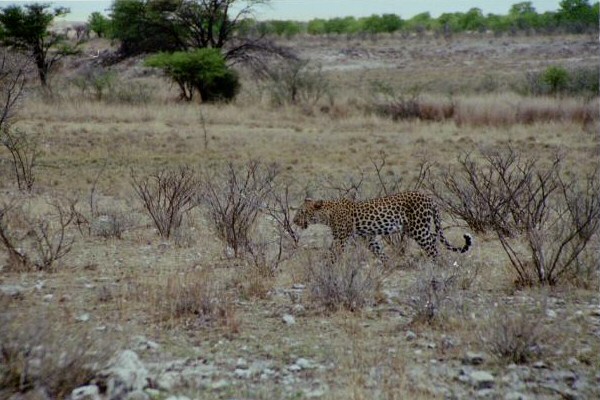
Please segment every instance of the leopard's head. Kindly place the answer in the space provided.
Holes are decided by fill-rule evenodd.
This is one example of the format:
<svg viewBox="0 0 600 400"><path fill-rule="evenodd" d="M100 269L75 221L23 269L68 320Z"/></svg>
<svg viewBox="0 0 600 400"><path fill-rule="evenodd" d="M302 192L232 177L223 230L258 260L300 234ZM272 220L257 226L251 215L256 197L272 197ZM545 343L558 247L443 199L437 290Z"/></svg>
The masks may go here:
<svg viewBox="0 0 600 400"><path fill-rule="evenodd" d="M307 198L302 205L297 211L293 220L293 223L303 229L306 229L310 224L321 223L325 222L322 215L324 202L323 200L315 200Z"/></svg>

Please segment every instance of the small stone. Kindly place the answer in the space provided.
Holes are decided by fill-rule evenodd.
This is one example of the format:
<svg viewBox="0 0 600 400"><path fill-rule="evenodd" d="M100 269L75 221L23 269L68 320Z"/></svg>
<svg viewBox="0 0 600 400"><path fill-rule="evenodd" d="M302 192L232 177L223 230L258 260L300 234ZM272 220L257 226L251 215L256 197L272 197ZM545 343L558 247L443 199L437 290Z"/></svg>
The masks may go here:
<svg viewBox="0 0 600 400"><path fill-rule="evenodd" d="M292 289L297 290L303 290L307 287L303 284L293 284L292 287Z"/></svg>
<svg viewBox="0 0 600 400"><path fill-rule="evenodd" d="M577 375L571 371L565 370L561 371L557 371L554 375L557 379L557 380L561 381L565 383L569 386L572 387L577 380Z"/></svg>
<svg viewBox="0 0 600 400"><path fill-rule="evenodd" d="M135 390L135 391L130 392L125 396L125 400L149 400L150 398L148 394L144 391L139 390Z"/></svg>
<svg viewBox="0 0 600 400"><path fill-rule="evenodd" d="M145 391L152 399L159 398L161 394L160 390L151 388L146 388Z"/></svg>
<svg viewBox="0 0 600 400"><path fill-rule="evenodd" d="M72 391L71 396L71 400L100 400L100 392L98 386L94 385L88 385L82 386L77 388Z"/></svg>
<svg viewBox="0 0 600 400"><path fill-rule="evenodd" d="M87 313L84 313L80 315L74 319L78 322L85 322L89 321L90 317L91 316Z"/></svg>
<svg viewBox="0 0 600 400"><path fill-rule="evenodd" d="M289 314L284 314L282 318L283 322L287 325L294 325L296 322L294 317L293 316Z"/></svg>
<svg viewBox="0 0 600 400"><path fill-rule="evenodd" d="M504 396L504 400L527 400L530 398L529 397L521 393L517 392L509 392Z"/></svg>
<svg viewBox="0 0 600 400"><path fill-rule="evenodd" d="M298 372L302 370L302 368L296 364L289 365L287 369L291 372Z"/></svg>
<svg viewBox="0 0 600 400"><path fill-rule="evenodd" d="M416 339L417 337L417 335L412 331L407 331L405 335L405 340L408 341L412 341Z"/></svg>
<svg viewBox="0 0 600 400"><path fill-rule="evenodd" d="M313 364L311 361L304 358L300 358L296 360L295 365L299 366L302 369L309 369L313 368Z"/></svg>
<svg viewBox="0 0 600 400"><path fill-rule="evenodd" d="M250 378L251 374L251 371L248 369L237 368L234 372L234 376L239 379L246 379Z"/></svg>
<svg viewBox="0 0 600 400"><path fill-rule="evenodd" d="M551 319L555 319L557 316L557 312L551 309L547 309L546 312L546 316Z"/></svg>
<svg viewBox="0 0 600 400"><path fill-rule="evenodd" d="M324 390L319 388L320 389L315 389L309 390L311 389L305 390L304 391L304 396L307 398L319 398L325 395L325 391Z"/></svg>
<svg viewBox="0 0 600 400"><path fill-rule="evenodd" d="M495 382L493 375L488 372L484 371L474 371L469 374L469 378L471 383L476 390L488 389L493 387Z"/></svg>
<svg viewBox="0 0 600 400"><path fill-rule="evenodd" d="M248 365L247 361L243 358L242 359L241 357L237 359L236 364L236 368L243 369L248 369Z"/></svg>
<svg viewBox="0 0 600 400"><path fill-rule="evenodd" d="M482 353L478 353L469 351L468 350L462 360L463 364L470 365L480 365L484 363L486 356Z"/></svg>
<svg viewBox="0 0 600 400"><path fill-rule="evenodd" d="M0 285L0 293L6 296L16 298L21 298L24 294L26 290L24 286L18 285Z"/></svg>
<svg viewBox="0 0 600 400"><path fill-rule="evenodd" d="M543 361L537 361L532 364L533 369L534 368L539 369L546 369L548 368L547 364Z"/></svg>
<svg viewBox="0 0 600 400"><path fill-rule="evenodd" d="M43 301L47 302L51 302L53 300L54 296L53 294L47 294L42 297Z"/></svg>
<svg viewBox="0 0 600 400"><path fill-rule="evenodd" d="M302 304L294 304L294 305L292 308L293 313L297 315L301 315L305 313L306 309L305 308Z"/></svg>
<svg viewBox="0 0 600 400"><path fill-rule="evenodd" d="M227 387L230 386L230 382L224 379L220 379L210 384L209 387L213 390L219 390Z"/></svg>

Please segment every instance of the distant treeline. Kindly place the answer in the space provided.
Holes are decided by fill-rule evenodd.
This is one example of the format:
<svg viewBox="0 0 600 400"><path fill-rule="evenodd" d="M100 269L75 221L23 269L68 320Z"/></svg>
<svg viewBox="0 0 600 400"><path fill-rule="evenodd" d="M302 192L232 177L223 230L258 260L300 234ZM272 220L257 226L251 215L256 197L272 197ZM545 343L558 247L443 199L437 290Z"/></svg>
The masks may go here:
<svg viewBox="0 0 600 400"><path fill-rule="evenodd" d="M371 34L400 32L413 33L422 33L427 31L448 34L463 32L480 32L491 31L497 33L516 33L521 31L580 33L598 32L599 26L599 2L591 5L588 0L564 0L559 3L559 10L538 14L530 1L520 2L511 6L507 15L485 14L478 8L473 8L466 12L445 13L436 18L431 17L430 12L424 12L406 20L395 14L385 14L359 18L351 17L324 19L313 19L307 22L287 20L278 20L258 21L251 19L243 20L238 28L245 34L255 32L265 35L275 35L283 37L292 37L299 34L320 35L343 34Z"/></svg>

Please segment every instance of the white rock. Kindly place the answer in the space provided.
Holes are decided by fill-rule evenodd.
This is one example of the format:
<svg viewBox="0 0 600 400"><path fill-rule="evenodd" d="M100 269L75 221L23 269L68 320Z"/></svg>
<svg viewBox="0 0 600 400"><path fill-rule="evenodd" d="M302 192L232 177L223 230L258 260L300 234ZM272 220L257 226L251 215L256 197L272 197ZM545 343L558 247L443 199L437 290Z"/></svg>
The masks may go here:
<svg viewBox="0 0 600 400"><path fill-rule="evenodd" d="M303 290L307 287L303 284L293 284L292 287L292 289L297 290Z"/></svg>
<svg viewBox="0 0 600 400"><path fill-rule="evenodd" d="M26 288L20 285L0 285L0 293L6 296L13 297L22 297L26 290Z"/></svg>
<svg viewBox="0 0 600 400"><path fill-rule="evenodd" d="M298 372L302 370L302 368L296 364L289 365L287 369L291 372Z"/></svg>
<svg viewBox="0 0 600 400"><path fill-rule="evenodd" d="M140 360L136 353L130 350L125 350L116 355L111 361L108 368L104 370L101 374L106 380L106 394L108 398L121 398L127 393L139 390L143 390L146 386L148 382L148 371Z"/></svg>
<svg viewBox="0 0 600 400"><path fill-rule="evenodd" d="M310 369L314 367L313 363L309 360L304 358L300 358L296 360L295 365L299 366L302 369Z"/></svg>
<svg viewBox="0 0 600 400"><path fill-rule="evenodd" d="M84 313L75 318L77 322L85 322L89 321L90 317L91 316L87 313Z"/></svg>
<svg viewBox="0 0 600 400"><path fill-rule="evenodd" d="M130 392L126 395L125 400L148 400L151 398L150 397L145 391L137 390L136 391Z"/></svg>
<svg viewBox="0 0 600 400"><path fill-rule="evenodd" d="M294 325L296 322L294 316L293 316L289 314L284 314L282 318L283 322L287 325Z"/></svg>
<svg viewBox="0 0 600 400"><path fill-rule="evenodd" d="M234 376L239 379L246 379L250 378L252 372L248 369L236 368L234 371Z"/></svg>
<svg viewBox="0 0 600 400"><path fill-rule="evenodd" d="M248 362L243 358L241 357L237 359L236 364L236 368L244 369L248 369Z"/></svg>
<svg viewBox="0 0 600 400"><path fill-rule="evenodd" d="M417 337L417 335L412 331L407 331L405 335L405 339L408 341L412 341L416 339Z"/></svg>
<svg viewBox="0 0 600 400"><path fill-rule="evenodd" d="M495 381L493 375L488 372L484 371L474 371L469 374L470 381L476 390L486 389L493 388Z"/></svg>
<svg viewBox="0 0 600 400"><path fill-rule="evenodd" d="M230 386L230 382L224 379L221 379L214 382L209 385L212 390L219 390Z"/></svg>
<svg viewBox="0 0 600 400"><path fill-rule="evenodd" d="M462 364L473 365L479 365L485 362L486 357L483 353L479 353L468 351L467 351L462 361L464 363Z"/></svg>
<svg viewBox="0 0 600 400"><path fill-rule="evenodd" d="M100 400L100 394L98 386L94 385L88 385L82 386L77 388L72 391L71 396L71 400Z"/></svg>

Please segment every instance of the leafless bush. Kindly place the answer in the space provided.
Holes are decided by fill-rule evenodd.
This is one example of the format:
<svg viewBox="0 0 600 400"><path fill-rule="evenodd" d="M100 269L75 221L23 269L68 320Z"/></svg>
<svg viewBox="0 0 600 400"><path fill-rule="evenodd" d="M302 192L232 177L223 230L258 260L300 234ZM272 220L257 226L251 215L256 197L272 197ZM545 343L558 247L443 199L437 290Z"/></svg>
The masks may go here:
<svg viewBox="0 0 600 400"><path fill-rule="evenodd" d="M514 219L514 228L522 231L529 255L523 255L517 243L501 233L497 233L501 244L518 276L520 284L529 285L536 283L554 285L562 281L576 279L585 267L581 263L586 247L598 233L600 225L600 177L598 166L594 171L583 178L583 182L573 179L566 181L557 168L545 173L538 173L535 179L526 185L524 191L525 197L515 204L519 211L519 217Z"/></svg>
<svg viewBox="0 0 600 400"><path fill-rule="evenodd" d="M17 183L19 190L28 191L32 190L35 180L34 170L37 166L37 160L41 152L38 146L39 140L38 136L17 128L8 127L0 131L0 142L9 152L11 156L11 161Z"/></svg>
<svg viewBox="0 0 600 400"><path fill-rule="evenodd" d="M105 366L111 353L115 348L115 342L107 343L96 338L92 332L82 326L75 330L60 321L61 315L57 312L45 308L43 314L23 316L21 311L3 312L0 316L0 387L0 398L10 398L14 394L20 394L26 398L67 398L73 389L86 384Z"/></svg>
<svg viewBox="0 0 600 400"><path fill-rule="evenodd" d="M251 160L242 166L238 166L231 162L226 165L224 169L214 173L206 172L203 177L202 188L202 200L207 209L209 219L218 236L232 249L235 256L239 256L242 251L247 251L251 242L250 236L262 209L266 209L273 182L279 173L279 168L275 165L263 166L259 161Z"/></svg>
<svg viewBox="0 0 600 400"><path fill-rule="evenodd" d="M145 207L159 233L163 237L168 238L181 226L184 215L197 205L197 196L198 182L194 170L187 166L182 166L176 170L162 169L140 179L133 170L131 174L133 188Z"/></svg>
<svg viewBox="0 0 600 400"><path fill-rule="evenodd" d="M13 210L16 206L15 201L0 205L0 243L4 249L8 252L8 265L10 269L19 271L23 270L27 270L31 268L31 263L28 257L19 246L19 244L24 237L24 235L17 235L9 226L9 221L12 217Z"/></svg>
<svg viewBox="0 0 600 400"><path fill-rule="evenodd" d="M461 155L458 160L459 169L446 170L441 173L441 187L436 185L435 181L429 180L429 188L448 212L463 219L474 232L482 233L491 230L499 232L506 236L512 234L510 221L513 217L519 219L519 211L515 203L522 195L523 188L531 180L535 173L536 159L523 159L513 148L498 151L494 150L484 151L480 159L471 154Z"/></svg>
<svg viewBox="0 0 600 400"><path fill-rule="evenodd" d="M0 213L0 243L8 251L10 268L14 270L27 270L34 269L48 271L54 267L55 263L68 254L71 250L74 240L68 233L68 229L75 217L71 211L73 207L57 200L49 201L52 211L44 215L38 216L30 216L23 207L16 207L4 206Z"/></svg>
<svg viewBox="0 0 600 400"><path fill-rule="evenodd" d="M320 99L329 94L331 90L329 82L323 73L321 67L311 65L308 60L286 59L281 62L277 68L270 69L268 73L271 83L269 87L273 104L280 106L288 104L312 106L319 102Z"/></svg>
<svg viewBox="0 0 600 400"><path fill-rule="evenodd" d="M312 300L329 311L336 311L343 308L352 311L357 311L368 305L372 305L376 302L385 274L384 268L377 263L371 263L370 252L363 246L352 246L333 260L330 253L308 253L308 258L305 268L307 286Z"/></svg>
<svg viewBox="0 0 600 400"><path fill-rule="evenodd" d="M24 91L26 79L30 64L27 58L23 57L16 53L11 53L6 49L2 49L0 56L0 131L10 128L10 123L19 107Z"/></svg>
<svg viewBox="0 0 600 400"><path fill-rule="evenodd" d="M406 179L406 175L396 170L389 165L385 152L381 151L377 155L370 158L372 168L368 169L361 169L355 174L349 175L346 180L341 181L337 180L335 181L330 179L325 182L324 188L329 191L333 191L338 198L347 198L353 200L363 200L371 198L386 196L409 190L419 190L423 188L428 180L432 165L428 161L424 160L419 164L419 170L417 176L410 179Z"/></svg>
<svg viewBox="0 0 600 400"><path fill-rule="evenodd" d="M589 243L597 233L600 222L599 174L598 167L591 173L585 176L566 180L561 172L562 160L559 154L544 168L536 158L524 158L511 147L497 151L483 152L480 161L469 155L459 158L459 170L442 175L442 190L432 183L431 189L448 211L464 220L474 230L480 232L491 230L496 233L513 269L517 273L519 285L546 284L555 285L561 280L577 276L581 271L581 259Z"/></svg>
<svg viewBox="0 0 600 400"><path fill-rule="evenodd" d="M516 307L498 306L492 310L484 321L484 325L480 330L479 334L482 342L489 352L501 361L508 363L526 363L540 351L542 342L547 340L547 333L544 329L542 323L544 316L543 308L536 308L528 311L523 307Z"/></svg>

